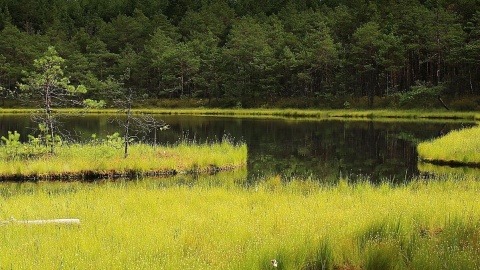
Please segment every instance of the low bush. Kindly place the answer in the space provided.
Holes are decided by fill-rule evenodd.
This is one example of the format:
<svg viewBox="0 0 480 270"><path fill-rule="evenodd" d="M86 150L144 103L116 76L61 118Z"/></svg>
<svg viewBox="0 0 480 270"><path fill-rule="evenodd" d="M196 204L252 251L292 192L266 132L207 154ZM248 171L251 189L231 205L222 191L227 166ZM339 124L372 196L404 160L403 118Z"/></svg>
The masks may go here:
<svg viewBox="0 0 480 270"><path fill-rule="evenodd" d="M437 100L442 93L445 89L444 85L435 85L426 84L422 82L417 82L417 86L412 86L410 91L399 94L399 105L404 108L420 108L429 109L437 107L441 104Z"/></svg>

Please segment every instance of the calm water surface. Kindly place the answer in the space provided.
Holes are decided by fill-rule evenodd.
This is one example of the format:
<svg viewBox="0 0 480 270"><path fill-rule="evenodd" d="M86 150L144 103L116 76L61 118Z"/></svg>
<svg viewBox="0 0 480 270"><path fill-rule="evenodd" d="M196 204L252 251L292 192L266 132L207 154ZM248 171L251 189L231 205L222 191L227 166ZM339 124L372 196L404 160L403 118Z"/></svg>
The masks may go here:
<svg viewBox="0 0 480 270"><path fill-rule="evenodd" d="M418 142L440 136L452 130L472 125L468 123L401 122L349 121L319 120L268 119L195 116L157 116L171 126L170 130L157 133L157 141L164 143L174 143L183 138L201 142L219 140L227 133L236 141L244 141L248 147L248 178L277 174L287 177L296 176L310 176L326 181L338 179L339 175L358 176L368 176L374 181L385 179L396 182L401 182L419 173L417 166L418 160L415 147ZM70 136L86 140L94 132L100 137L121 130L110 121L108 116L90 116L64 120L63 129L68 130ZM35 132L29 128L35 126L27 115L0 115L0 134L4 135L9 130L17 130L23 135ZM147 140L153 141L152 134L145 136Z"/></svg>

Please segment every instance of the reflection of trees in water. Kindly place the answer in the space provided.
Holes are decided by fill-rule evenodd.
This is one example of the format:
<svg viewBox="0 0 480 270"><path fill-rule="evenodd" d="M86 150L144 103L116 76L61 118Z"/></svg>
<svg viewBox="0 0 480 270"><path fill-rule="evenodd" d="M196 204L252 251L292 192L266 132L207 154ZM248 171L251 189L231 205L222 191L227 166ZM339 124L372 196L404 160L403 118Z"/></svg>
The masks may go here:
<svg viewBox="0 0 480 270"><path fill-rule="evenodd" d="M443 175L441 174L448 175L452 174L459 175L472 175L479 176L480 174L480 168L477 167L461 166L435 165L435 164L428 163L422 162L418 162L418 168L420 172L421 173L427 175Z"/></svg>
<svg viewBox="0 0 480 270"><path fill-rule="evenodd" d="M200 142L220 140L226 132L237 141L247 142L249 152L248 169L249 177L277 174L287 177L298 176L318 178L328 181L336 181L340 175L345 176L370 175L374 181L385 178L394 181L402 181L413 174L417 174L417 156L415 148L417 142L438 136L439 129L446 133L452 129L460 128L462 124L450 124L394 122L389 123L365 121L309 121L258 119L248 119L221 117L181 116L168 116L160 115L156 118L164 120L170 126L170 130L159 132L157 140L161 143L174 143L183 138ZM82 138L89 139L92 133L96 133L99 138L120 130L108 122L108 116L87 115L87 117L69 120L65 125L66 129L74 130L75 134L81 134ZM28 126L29 116L21 117L0 116L0 133L5 134L16 127ZM153 143L153 133L147 138ZM20 133L22 128L17 128Z"/></svg>
<svg viewBox="0 0 480 270"><path fill-rule="evenodd" d="M18 131L21 135L21 140L27 140L27 134L33 133L31 127L36 127L36 124L33 123L30 118L30 115L22 115L8 114L0 115L0 136L4 136L10 131Z"/></svg>
<svg viewBox="0 0 480 270"><path fill-rule="evenodd" d="M347 122L334 121L324 121L315 123L290 125L284 124L277 125L278 131L273 131L273 125L270 129L269 142L264 142L264 147L258 147L264 151L268 151L266 158L262 153L250 155L250 171L274 174L279 173L287 177L300 175L305 176L313 175L328 181L338 179L339 175L354 177L360 175L368 175L374 180L385 178L392 181L401 181L418 172L416 168L417 156L415 148L415 141L421 141L435 136L438 131L438 124L412 123ZM414 140L405 140L405 135ZM256 150L250 144L249 149Z"/></svg>

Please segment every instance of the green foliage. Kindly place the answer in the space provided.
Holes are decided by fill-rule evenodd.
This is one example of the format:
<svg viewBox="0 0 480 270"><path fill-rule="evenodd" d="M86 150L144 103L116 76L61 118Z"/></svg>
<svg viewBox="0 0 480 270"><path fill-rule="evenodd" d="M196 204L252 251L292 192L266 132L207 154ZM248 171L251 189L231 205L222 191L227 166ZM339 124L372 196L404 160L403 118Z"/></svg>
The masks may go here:
<svg viewBox="0 0 480 270"><path fill-rule="evenodd" d="M13 134L11 131L8 131L8 136L6 137L2 136L1 138L5 144L5 150L6 158L10 159L14 159L18 157L20 153L19 154L19 150L21 146L20 138L20 134L16 131L15 130Z"/></svg>
<svg viewBox="0 0 480 270"><path fill-rule="evenodd" d="M306 1L237 0L193 1L100 1L53 1L46 4L42 1L26 0L18 1L0 0L0 86L13 93L18 92L17 85L21 80L23 70L30 74L36 67L33 59L39 60L45 47L56 47L67 68L61 76L75 85L84 85L90 92L85 94L84 88L64 87L70 92L82 93L86 98L108 100L111 95L102 85L110 78L119 78L127 68L132 71L125 87L135 89L139 96L170 98L204 98L212 102L234 99L249 107L279 99L319 97L326 94L368 97L368 106L375 106L375 97L387 97L394 93L401 93L402 106L429 107L423 103L416 106L408 96L419 97L415 85L418 80L428 85L444 85L448 95L473 95L480 91L480 73L478 66L480 51L480 4L475 1L379 1ZM60 79L57 86L63 87L69 83ZM234 102L219 106L236 106Z"/></svg>
<svg viewBox="0 0 480 270"><path fill-rule="evenodd" d="M16 131L12 132L8 131L8 137L2 136L1 138L4 144L2 146L0 143L0 156L5 160L11 160L15 161L24 160L37 157L44 154L48 152L48 148L46 147L45 140L48 140L50 138L35 137L32 135L28 135L28 143L22 143L20 140L20 134ZM57 138L57 144L61 143L60 142L59 138Z"/></svg>
<svg viewBox="0 0 480 270"><path fill-rule="evenodd" d="M64 59L60 57L54 47L50 45L43 56L34 60L34 65L35 71L26 74L25 84L18 84L22 93L21 97L32 100L40 101L41 105L39 107L41 111L33 119L37 121L41 130L45 135L45 144L50 146L50 152L53 153L55 145L61 141L57 131L58 127L56 117L52 111L58 107L69 105L75 105L80 102L74 99L74 95L82 94L86 93L86 88L82 85L75 87L71 85L69 79L64 76L62 67Z"/></svg>
<svg viewBox="0 0 480 270"><path fill-rule="evenodd" d="M100 100L98 101L90 99L85 99L83 102L86 107L91 108L101 108L105 107L106 103L104 100Z"/></svg>
<svg viewBox="0 0 480 270"><path fill-rule="evenodd" d="M445 91L445 85L440 85L434 86L418 82L416 86L412 86L412 90L399 95L399 102L400 106L409 107L419 107L430 108L438 106L437 98Z"/></svg>
<svg viewBox="0 0 480 270"><path fill-rule="evenodd" d="M107 145L116 148L121 148L124 142L123 143L123 139L118 132L115 132L115 133L111 135L107 135L107 138L105 142ZM130 142L134 141L132 140L134 139L130 139Z"/></svg>
<svg viewBox="0 0 480 270"><path fill-rule="evenodd" d="M54 98L58 99L62 97L62 91L69 94L86 93L86 88L82 85L75 87L71 85L69 79L65 77L62 67L64 59L60 57L53 46L49 46L43 57L34 60L34 68L38 71L31 72L26 79L26 83L19 85L21 90L24 92L26 97L35 96ZM60 101L53 100L44 102L49 102L49 104L44 104L51 106L58 105L54 102L65 102L65 100L60 99Z"/></svg>

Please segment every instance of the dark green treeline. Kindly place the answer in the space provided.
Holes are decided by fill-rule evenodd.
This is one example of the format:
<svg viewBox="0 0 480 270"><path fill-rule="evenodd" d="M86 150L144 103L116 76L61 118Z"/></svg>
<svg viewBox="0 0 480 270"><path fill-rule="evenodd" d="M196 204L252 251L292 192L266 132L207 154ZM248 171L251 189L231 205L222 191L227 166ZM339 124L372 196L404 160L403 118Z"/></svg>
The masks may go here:
<svg viewBox="0 0 480 270"><path fill-rule="evenodd" d="M0 0L0 87L3 97L15 91L24 71L32 71L34 59L39 58L51 44L66 61L66 71L72 83L84 84L89 90L88 98L108 99L108 85L122 77L126 86L136 90L139 96L146 98L167 98L190 97L207 99L226 98L246 104L253 100L275 100L281 98L308 98L343 95L373 97L384 97L418 91L419 87L441 87L442 94L456 96L480 94L480 1L474 0L204 0Z"/></svg>

